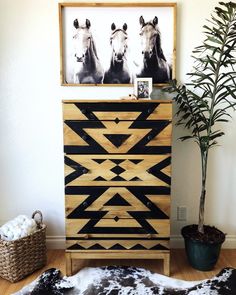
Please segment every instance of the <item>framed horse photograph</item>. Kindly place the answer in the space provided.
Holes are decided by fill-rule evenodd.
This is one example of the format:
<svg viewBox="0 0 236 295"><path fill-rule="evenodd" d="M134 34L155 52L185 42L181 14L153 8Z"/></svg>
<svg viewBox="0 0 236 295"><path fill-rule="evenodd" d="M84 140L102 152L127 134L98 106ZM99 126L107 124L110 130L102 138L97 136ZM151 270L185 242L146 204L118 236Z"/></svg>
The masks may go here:
<svg viewBox="0 0 236 295"><path fill-rule="evenodd" d="M60 52L61 66L60 70L61 76L61 85L66 86L130 86L138 78L151 78L154 86L163 86L170 80L175 78L176 66L176 3L126 2L119 3L85 2L59 3Z"/></svg>

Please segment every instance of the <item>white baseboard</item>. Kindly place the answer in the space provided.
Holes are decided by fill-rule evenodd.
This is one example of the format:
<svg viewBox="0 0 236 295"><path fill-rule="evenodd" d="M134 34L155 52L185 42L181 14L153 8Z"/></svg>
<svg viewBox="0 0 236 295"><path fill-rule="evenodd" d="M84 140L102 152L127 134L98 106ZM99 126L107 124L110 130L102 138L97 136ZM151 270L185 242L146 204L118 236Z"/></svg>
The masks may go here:
<svg viewBox="0 0 236 295"><path fill-rule="evenodd" d="M46 239L47 248L50 249L65 249L65 237L63 236L47 236Z"/></svg>
<svg viewBox="0 0 236 295"><path fill-rule="evenodd" d="M65 237L63 236L47 236L46 241L48 249L65 249ZM236 235L227 235L226 237L226 241L223 243L222 248L225 249L236 249ZM181 235L172 235L170 244L171 248L184 248L184 243L183 239Z"/></svg>

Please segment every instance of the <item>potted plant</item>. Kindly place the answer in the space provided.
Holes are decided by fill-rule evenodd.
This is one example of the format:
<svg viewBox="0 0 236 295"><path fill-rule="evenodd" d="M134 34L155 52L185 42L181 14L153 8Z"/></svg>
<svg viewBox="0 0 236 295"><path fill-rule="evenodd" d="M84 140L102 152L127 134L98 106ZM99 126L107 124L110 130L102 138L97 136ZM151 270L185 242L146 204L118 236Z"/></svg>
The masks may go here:
<svg viewBox="0 0 236 295"><path fill-rule="evenodd" d="M193 69L189 74L191 82L185 84L178 84L176 80L171 81L169 86L164 91L175 92L174 100L176 101L178 107L177 116L177 125L182 125L190 131L189 134L180 138L183 141L191 139L198 145L200 154L201 164L201 187L199 207L199 215L198 224L185 226L182 230L182 234L185 240L185 247L187 256L190 263L194 268L201 270L211 270L217 261L222 244L225 239L225 234L215 227L204 224L205 204L207 177L208 157L210 150L218 144L218 139L225 134L220 128L222 124L228 122L230 115L229 111L235 107L236 103L236 73L234 68L236 63L235 55L236 43L236 3L230 2L227 3L219 2L219 7L216 7L209 21L209 25L204 26L205 39L202 45L196 48L193 52L194 64Z"/></svg>

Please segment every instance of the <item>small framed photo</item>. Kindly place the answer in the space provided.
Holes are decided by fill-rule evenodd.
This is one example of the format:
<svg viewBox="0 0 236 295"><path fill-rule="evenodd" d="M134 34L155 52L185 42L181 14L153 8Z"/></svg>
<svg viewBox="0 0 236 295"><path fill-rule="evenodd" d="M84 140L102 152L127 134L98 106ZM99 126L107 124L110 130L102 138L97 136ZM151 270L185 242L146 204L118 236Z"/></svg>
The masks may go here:
<svg viewBox="0 0 236 295"><path fill-rule="evenodd" d="M151 96L152 90L152 78L136 78L134 81L134 93L138 100L139 99L151 99L150 94Z"/></svg>

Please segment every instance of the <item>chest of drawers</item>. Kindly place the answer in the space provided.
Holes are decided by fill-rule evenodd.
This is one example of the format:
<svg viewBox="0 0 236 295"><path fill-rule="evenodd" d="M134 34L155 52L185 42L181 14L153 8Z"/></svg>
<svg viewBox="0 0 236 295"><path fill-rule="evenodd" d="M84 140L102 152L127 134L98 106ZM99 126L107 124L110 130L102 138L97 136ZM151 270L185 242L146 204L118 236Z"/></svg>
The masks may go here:
<svg viewBox="0 0 236 295"><path fill-rule="evenodd" d="M63 101L64 127L65 181L66 243L67 276L72 273L72 259L132 259L164 259L164 273L169 276L170 203L171 168L171 133L172 105L170 101L77 101Z"/></svg>

